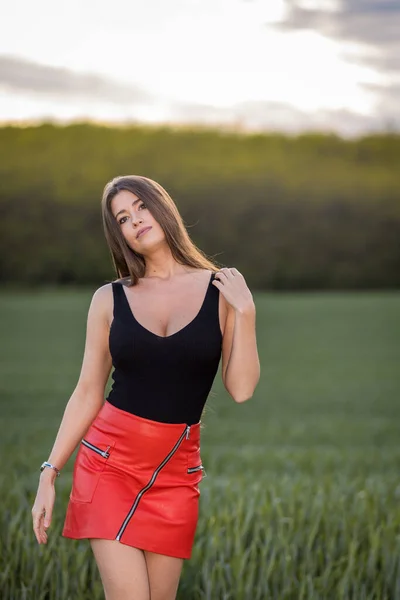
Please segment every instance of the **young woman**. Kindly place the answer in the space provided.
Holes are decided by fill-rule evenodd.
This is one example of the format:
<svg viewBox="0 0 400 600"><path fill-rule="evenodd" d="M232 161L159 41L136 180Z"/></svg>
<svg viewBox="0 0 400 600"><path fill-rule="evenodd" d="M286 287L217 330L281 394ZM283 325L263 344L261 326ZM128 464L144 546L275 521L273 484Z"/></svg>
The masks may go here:
<svg viewBox="0 0 400 600"><path fill-rule="evenodd" d="M190 559L198 517L199 483L204 472L200 454L200 418L222 356L222 380L229 393L238 404L252 397L260 375L255 329L255 307L251 293L241 273L235 268L217 268L191 241L175 204L164 188L151 179L140 176L120 176L109 182L103 191L102 210L105 234L119 279L101 287L94 293L88 313L86 340L82 368L76 387L66 407L56 439L48 460L42 464L38 490L32 511L33 527L38 543L46 543L55 499L55 479L79 444L74 466L72 486L62 536L89 539L100 574L107 600L171 600L175 598L184 559ZM113 386L105 401L104 391L113 365Z"/></svg>

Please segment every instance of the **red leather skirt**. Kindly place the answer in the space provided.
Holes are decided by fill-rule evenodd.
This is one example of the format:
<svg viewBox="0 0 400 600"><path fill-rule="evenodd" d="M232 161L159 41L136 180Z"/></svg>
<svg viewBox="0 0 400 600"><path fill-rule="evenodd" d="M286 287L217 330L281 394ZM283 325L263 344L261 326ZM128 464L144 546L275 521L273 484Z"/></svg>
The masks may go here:
<svg viewBox="0 0 400 600"><path fill-rule="evenodd" d="M114 539L131 546L158 553L186 559L190 558L198 519L199 485L203 475L203 469L200 453L200 422L193 425L164 423L143 418L117 408L106 400L81 442L74 463L72 487L66 513L62 536L70 538L95 538Z"/></svg>

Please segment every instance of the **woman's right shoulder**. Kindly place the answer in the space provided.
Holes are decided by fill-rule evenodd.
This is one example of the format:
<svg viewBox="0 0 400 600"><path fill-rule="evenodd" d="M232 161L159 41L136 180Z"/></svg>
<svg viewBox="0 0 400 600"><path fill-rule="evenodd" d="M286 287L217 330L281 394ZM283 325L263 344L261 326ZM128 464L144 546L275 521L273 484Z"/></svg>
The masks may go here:
<svg viewBox="0 0 400 600"><path fill-rule="evenodd" d="M125 284L128 280L128 278L124 278L122 279L118 279L111 282L107 283L96 289L93 294L93 298L98 302L101 302L113 296L113 284Z"/></svg>
<svg viewBox="0 0 400 600"><path fill-rule="evenodd" d="M95 315L96 319L104 320L108 323L110 323L112 319L114 299L113 298L113 286L111 282L103 285L95 290L92 296L91 302L89 310L91 313Z"/></svg>
<svg viewBox="0 0 400 600"><path fill-rule="evenodd" d="M92 297L91 305L91 309L100 316L105 318L108 323L111 323L113 316L114 301L113 284L125 284L129 282L129 278L123 278L105 284L95 290Z"/></svg>

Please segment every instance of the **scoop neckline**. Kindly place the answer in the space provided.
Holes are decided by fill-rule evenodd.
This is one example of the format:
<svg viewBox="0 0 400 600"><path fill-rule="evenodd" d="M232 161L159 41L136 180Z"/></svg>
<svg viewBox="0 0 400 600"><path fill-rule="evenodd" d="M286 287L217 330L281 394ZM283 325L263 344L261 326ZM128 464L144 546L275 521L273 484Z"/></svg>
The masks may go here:
<svg viewBox="0 0 400 600"><path fill-rule="evenodd" d="M155 337L159 339L166 340L174 337L181 333L187 329L194 324L196 320L200 317L206 303L214 274L214 271L211 271L205 294L204 295L202 303L199 310L192 320L177 331L169 335L165 336L160 335L150 330L139 322L135 316L132 310L125 291L125 287L122 282L118 282L121 286L122 290L121 290L125 300L127 308L130 314L132 319L139 327L150 335Z"/></svg>

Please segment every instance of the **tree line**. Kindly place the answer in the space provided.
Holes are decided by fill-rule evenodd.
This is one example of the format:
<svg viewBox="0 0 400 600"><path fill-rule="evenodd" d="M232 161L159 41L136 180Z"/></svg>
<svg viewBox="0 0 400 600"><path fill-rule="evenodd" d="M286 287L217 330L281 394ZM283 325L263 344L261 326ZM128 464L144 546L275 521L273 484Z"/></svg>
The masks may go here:
<svg viewBox="0 0 400 600"><path fill-rule="evenodd" d="M64 126L44 123L36 126L5 126L0 129L0 224L0 279L2 283L26 285L58 284L101 285L115 276L103 233L100 209L101 193L106 182L118 174L141 174L156 180L165 187L175 201L194 242L221 266L236 266L253 288L262 290L377 289L399 288L400 281L400 136L387 132L348 141L332 134L247 134L206 128L134 126L112 127L86 123L77 123Z"/></svg>

